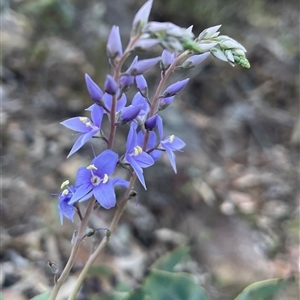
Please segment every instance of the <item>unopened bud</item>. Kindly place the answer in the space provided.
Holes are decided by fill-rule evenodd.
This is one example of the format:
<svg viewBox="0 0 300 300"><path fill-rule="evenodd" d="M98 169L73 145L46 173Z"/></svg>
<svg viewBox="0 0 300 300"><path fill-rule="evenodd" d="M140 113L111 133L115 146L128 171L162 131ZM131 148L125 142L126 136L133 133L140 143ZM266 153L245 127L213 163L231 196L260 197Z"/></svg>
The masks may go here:
<svg viewBox="0 0 300 300"><path fill-rule="evenodd" d="M105 93L106 92L111 95L115 95L117 93L119 86L118 84L111 75L107 75L106 80L104 85L105 89Z"/></svg>
<svg viewBox="0 0 300 300"><path fill-rule="evenodd" d="M85 74L85 79L87 88L90 96L93 102L94 102L97 104L99 104L103 96L103 93L99 86L94 82L88 74Z"/></svg>
<svg viewBox="0 0 300 300"><path fill-rule="evenodd" d="M114 25L112 28L108 38L107 47L107 54L110 59L114 59L121 56L123 52L122 49L122 44L119 31L119 27Z"/></svg>

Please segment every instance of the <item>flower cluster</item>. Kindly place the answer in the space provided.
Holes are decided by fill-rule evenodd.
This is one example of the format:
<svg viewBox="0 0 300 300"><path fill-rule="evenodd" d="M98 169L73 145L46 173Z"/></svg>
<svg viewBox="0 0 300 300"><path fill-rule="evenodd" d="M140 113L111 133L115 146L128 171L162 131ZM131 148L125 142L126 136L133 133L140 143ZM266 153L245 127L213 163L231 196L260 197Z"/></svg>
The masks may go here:
<svg viewBox="0 0 300 300"><path fill-rule="evenodd" d="M175 173L177 172L175 157L175 152L180 151L185 147L185 143L178 137L174 135L164 136L163 121L160 112L168 107L189 82L189 77L171 84L166 83L170 76L176 71L195 67L204 61L211 54L218 59L226 61L232 65L238 64L244 67L250 67L245 55L246 49L235 40L218 32L220 25L205 29L196 39L192 31L192 26L186 29L169 22L147 22L152 5L152 0L148 0L137 13L133 22L130 40L126 48L122 44L119 27L113 26L109 35L106 48L108 60L112 70L101 88L87 73L85 77L86 87L93 104L87 110L91 117L81 116L62 121L62 125L76 132L78 136L68 156L72 155L83 147L90 139L97 137L106 143L107 149L95 157L89 165L78 169L74 186L69 186L68 180L61 185L63 190L59 195L59 212L62 223L64 216L72 221L77 210L80 202L93 199L99 203L102 208L109 209L115 206L117 202L115 191L116 185L128 188L124 195L128 198L137 178L146 190L146 182L142 170L153 165L161 156L165 152ZM123 65L133 51L148 50L152 47L158 45L162 46L163 50L161 56L139 60L138 55L133 59L127 70L123 70ZM144 76L146 72L154 67L159 68L161 80L156 88L150 87L154 92L154 97L149 97L149 89L147 81ZM126 144L123 149L114 149L114 143L119 127L126 123L129 129ZM122 167L128 170L130 181L121 178L117 178L113 175L118 167ZM107 133L101 128L103 118L107 118L110 124L110 129ZM126 92L131 89L137 90L132 99L128 99Z"/></svg>

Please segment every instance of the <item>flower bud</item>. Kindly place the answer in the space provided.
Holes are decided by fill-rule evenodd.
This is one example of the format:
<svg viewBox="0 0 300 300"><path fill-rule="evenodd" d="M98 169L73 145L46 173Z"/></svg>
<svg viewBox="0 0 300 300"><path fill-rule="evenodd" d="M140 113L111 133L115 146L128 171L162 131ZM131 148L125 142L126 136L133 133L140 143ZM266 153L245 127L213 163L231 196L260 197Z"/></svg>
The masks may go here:
<svg viewBox="0 0 300 300"><path fill-rule="evenodd" d="M159 116L157 114L149 118L145 121L145 128L149 131L151 131L156 128L157 125L157 121Z"/></svg>
<svg viewBox="0 0 300 300"><path fill-rule="evenodd" d="M210 54L211 53L207 52L206 53L194 55L188 58L181 66L181 67L186 69L194 67L198 65L204 61Z"/></svg>
<svg viewBox="0 0 300 300"><path fill-rule="evenodd" d="M152 6L153 0L148 0L139 10L136 14L133 21L132 28L132 32L135 34L139 32L140 32L143 27L148 21L149 16Z"/></svg>
<svg viewBox="0 0 300 300"><path fill-rule="evenodd" d="M197 39L201 40L204 39L209 39L213 37L215 37L219 35L219 32L217 32L218 30L222 25L217 25L206 29L200 33Z"/></svg>
<svg viewBox="0 0 300 300"><path fill-rule="evenodd" d="M212 48L216 46L219 42L207 41L201 41L203 42L199 42L197 43L198 47L202 50L199 52L203 52L201 53L208 51Z"/></svg>
<svg viewBox="0 0 300 300"><path fill-rule="evenodd" d="M179 92L185 87L189 80L189 78L182 80L175 83L171 85L164 91L163 96L164 98L167 97L173 96L177 94Z"/></svg>
<svg viewBox="0 0 300 300"><path fill-rule="evenodd" d="M122 91L123 92L124 92L130 89L131 85L132 86L134 82L134 76L124 75L120 77L119 82L120 87Z"/></svg>
<svg viewBox="0 0 300 300"><path fill-rule="evenodd" d="M131 66L126 72L128 74L134 76L142 74L151 68L160 61L161 58L159 57L155 57L157 58L146 59L139 61L138 61Z"/></svg>
<svg viewBox="0 0 300 300"><path fill-rule="evenodd" d="M228 60L227 58L221 49L217 48L212 48L210 51L213 56L223 61L227 62Z"/></svg>
<svg viewBox="0 0 300 300"><path fill-rule="evenodd" d="M119 31L119 27L114 25L112 28L108 38L107 47L107 55L110 59L114 59L121 56L123 52L122 49L122 44Z"/></svg>
<svg viewBox="0 0 300 300"><path fill-rule="evenodd" d="M162 98L161 97L159 106L158 110L160 111L163 110L170 105L173 101L174 100L174 96L169 97Z"/></svg>
<svg viewBox="0 0 300 300"><path fill-rule="evenodd" d="M103 98L103 93L99 86L94 82L88 74L85 74L85 79L87 88L90 96L93 102L97 103L95 104L100 104L101 102L102 96Z"/></svg>
<svg viewBox="0 0 300 300"><path fill-rule="evenodd" d="M138 116L142 108L142 106L140 105L135 106L131 105L129 106L124 108L121 113L120 117L118 121L118 123L122 123L124 124L128 122L133 120L134 119Z"/></svg>
<svg viewBox="0 0 300 300"><path fill-rule="evenodd" d="M175 58L175 57L174 53L173 53L168 50L164 50L162 53L160 66L163 71L167 70L169 67L173 62Z"/></svg>
<svg viewBox="0 0 300 300"><path fill-rule="evenodd" d="M117 93L119 86L118 84L111 75L107 75L106 80L104 85L105 89L105 93L106 92L111 95L115 95Z"/></svg>
<svg viewBox="0 0 300 300"><path fill-rule="evenodd" d="M147 83L143 75L138 75L135 77L135 81L138 89L141 94L146 97L148 96L148 88Z"/></svg>
<svg viewBox="0 0 300 300"><path fill-rule="evenodd" d="M135 43L134 48L135 51L145 51L151 48L161 42L157 39L153 39L149 38L150 39L140 39Z"/></svg>

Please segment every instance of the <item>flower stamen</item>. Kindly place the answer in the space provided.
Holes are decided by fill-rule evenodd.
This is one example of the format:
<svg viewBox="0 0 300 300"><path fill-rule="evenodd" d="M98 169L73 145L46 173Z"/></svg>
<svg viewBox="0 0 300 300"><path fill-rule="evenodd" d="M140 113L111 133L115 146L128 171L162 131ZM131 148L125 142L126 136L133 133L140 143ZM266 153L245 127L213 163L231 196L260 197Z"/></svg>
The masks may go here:
<svg viewBox="0 0 300 300"><path fill-rule="evenodd" d="M137 156L143 152L142 148L140 146L136 146L134 149L134 156Z"/></svg>

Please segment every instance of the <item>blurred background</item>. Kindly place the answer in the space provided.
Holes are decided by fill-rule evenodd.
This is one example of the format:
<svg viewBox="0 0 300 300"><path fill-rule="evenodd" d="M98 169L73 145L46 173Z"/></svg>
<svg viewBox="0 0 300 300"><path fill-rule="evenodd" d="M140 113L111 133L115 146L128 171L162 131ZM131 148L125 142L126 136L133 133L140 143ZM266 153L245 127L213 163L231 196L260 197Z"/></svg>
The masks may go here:
<svg viewBox="0 0 300 300"><path fill-rule="evenodd" d="M221 33L233 37L245 46L251 66L249 70L231 66L211 57L197 68L173 74L170 83L190 76L189 85L178 95L174 104L163 112L166 133L174 133L187 143L183 153L177 153L178 175L174 174L166 156L145 172L148 192L136 185L140 200L136 208L134 201L129 204L117 230L96 265L105 263L103 268L88 277L78 299L88 299L93 295L104 295L121 284L135 288L141 283L148 268L161 255L181 245L189 245L191 249L190 262L181 268L195 275L200 284L206 289L213 300L231 300L246 286L255 281L277 277L298 276L299 240L299 158L300 136L299 105L299 1L267 0L190 1L166 0L154 2L150 20L170 21L184 28L194 24L194 34L198 34L207 27L222 24ZM1 5L1 36L2 64L1 68L2 184L0 257L2 273L1 283L4 299L25 300L49 289L53 283L53 276L47 266L48 259L60 266L65 264L71 249L70 241L76 225L66 220L62 227L59 222L57 210L57 197L51 195L59 192L61 182L67 179L74 180L78 167L88 165L93 156L89 144L67 161L66 157L74 141L71 132L58 123L73 116L82 115L91 102L85 86L84 73L88 73L101 87L109 68L106 57L106 39L112 25L120 26L123 44L126 45L134 14L145 1L123 0L98 1L60 0L4 0ZM89 254L93 243L97 244L103 232L84 243L75 266L62 292L61 299L66 295ZM97 210L89 226L96 228L107 226L114 213L113 209L108 211ZM276 299L300 299L297 280L289 285ZM146 74L150 91L158 83L159 69L153 69ZM116 143L117 147L124 147L126 136L120 135ZM160 56L161 50L158 46L147 57ZM93 143L97 152L103 147Z"/></svg>

